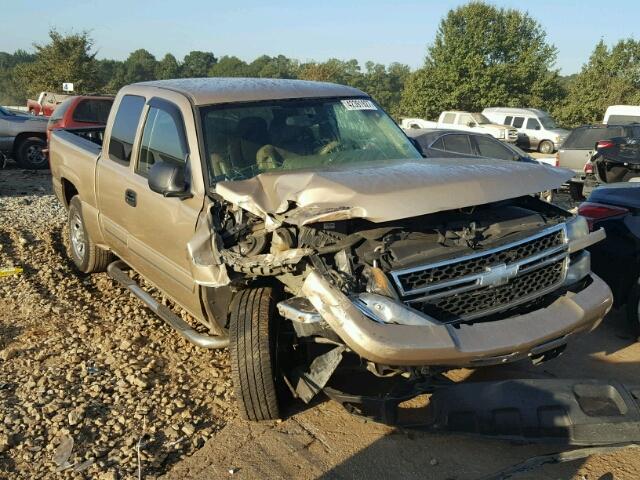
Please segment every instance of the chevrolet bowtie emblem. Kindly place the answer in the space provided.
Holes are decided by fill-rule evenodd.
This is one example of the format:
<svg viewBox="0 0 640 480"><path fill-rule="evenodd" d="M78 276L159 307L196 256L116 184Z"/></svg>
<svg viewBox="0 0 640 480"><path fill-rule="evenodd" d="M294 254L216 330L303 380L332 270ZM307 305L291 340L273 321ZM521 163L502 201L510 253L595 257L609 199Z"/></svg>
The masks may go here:
<svg viewBox="0 0 640 480"><path fill-rule="evenodd" d="M505 264L500 264L488 268L486 272L481 275L480 280L480 285L485 286L498 286L506 284L509 280L517 275L518 271L518 265L508 266Z"/></svg>

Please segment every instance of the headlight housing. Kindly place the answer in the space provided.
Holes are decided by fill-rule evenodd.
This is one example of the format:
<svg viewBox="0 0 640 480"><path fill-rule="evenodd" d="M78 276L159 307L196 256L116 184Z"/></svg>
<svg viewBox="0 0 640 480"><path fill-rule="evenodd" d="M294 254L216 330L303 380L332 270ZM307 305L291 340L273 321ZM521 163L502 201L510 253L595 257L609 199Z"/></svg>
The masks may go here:
<svg viewBox="0 0 640 480"><path fill-rule="evenodd" d="M589 235L589 229L588 224L586 218L578 215L571 220L566 223L566 227L567 237L569 242L581 239Z"/></svg>
<svg viewBox="0 0 640 480"><path fill-rule="evenodd" d="M499 133L499 138L505 138L506 132L505 134L505 130L501 130Z"/></svg>
<svg viewBox="0 0 640 480"><path fill-rule="evenodd" d="M354 305L367 317L379 323L420 326L425 326L439 324L436 320L420 312L409 308L400 302L384 296L373 293L361 293L356 297L352 299Z"/></svg>

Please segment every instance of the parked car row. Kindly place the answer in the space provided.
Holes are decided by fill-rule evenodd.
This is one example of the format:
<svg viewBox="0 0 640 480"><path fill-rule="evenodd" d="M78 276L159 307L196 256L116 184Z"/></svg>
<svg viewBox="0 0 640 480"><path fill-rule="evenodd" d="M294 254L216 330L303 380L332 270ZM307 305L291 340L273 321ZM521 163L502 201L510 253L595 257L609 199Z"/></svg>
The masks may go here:
<svg viewBox="0 0 640 480"><path fill-rule="evenodd" d="M28 115L14 112L0 106L0 160L4 164L7 157L15 159L21 168L32 169L43 169L48 167L47 153L50 136L52 131L58 129L104 126L107 121L114 98L110 96L99 96L77 95L66 97L54 111L50 117Z"/></svg>

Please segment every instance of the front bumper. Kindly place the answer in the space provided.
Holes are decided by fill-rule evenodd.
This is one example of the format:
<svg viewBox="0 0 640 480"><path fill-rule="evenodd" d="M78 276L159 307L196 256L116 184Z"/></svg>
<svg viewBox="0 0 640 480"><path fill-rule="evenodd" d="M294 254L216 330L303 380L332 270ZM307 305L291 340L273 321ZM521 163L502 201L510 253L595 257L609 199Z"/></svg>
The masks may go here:
<svg viewBox="0 0 640 480"><path fill-rule="evenodd" d="M384 365L468 367L504 363L543 353L565 344L568 336L596 328L612 306L612 294L607 284L595 275L591 274L592 283L579 293L569 292L556 300L549 306L529 313L491 322L458 325L440 324L421 326L382 324L373 321L363 314L347 296L316 272L312 272L305 281L301 290L329 325L351 349L365 359Z"/></svg>

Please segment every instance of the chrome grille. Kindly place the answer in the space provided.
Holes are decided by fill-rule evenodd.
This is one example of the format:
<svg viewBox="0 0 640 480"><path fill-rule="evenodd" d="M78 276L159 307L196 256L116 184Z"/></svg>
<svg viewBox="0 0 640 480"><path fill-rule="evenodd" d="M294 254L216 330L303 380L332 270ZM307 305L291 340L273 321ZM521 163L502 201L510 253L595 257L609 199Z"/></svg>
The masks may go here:
<svg viewBox="0 0 640 480"><path fill-rule="evenodd" d="M564 266L564 259L552 264L518 276L505 285L493 288L488 287L452 296L443 297L430 303L424 302L412 305L412 306L441 321L448 322L458 319L466 319L488 314L492 311L508 306L513 306L536 296L559 284L563 280Z"/></svg>
<svg viewBox="0 0 640 480"><path fill-rule="evenodd" d="M567 245L564 224L543 231L534 236L486 251L447 261L391 272L400 293L406 303L427 313L442 321L474 318L505 309L556 288L564 280L567 263Z"/></svg>

